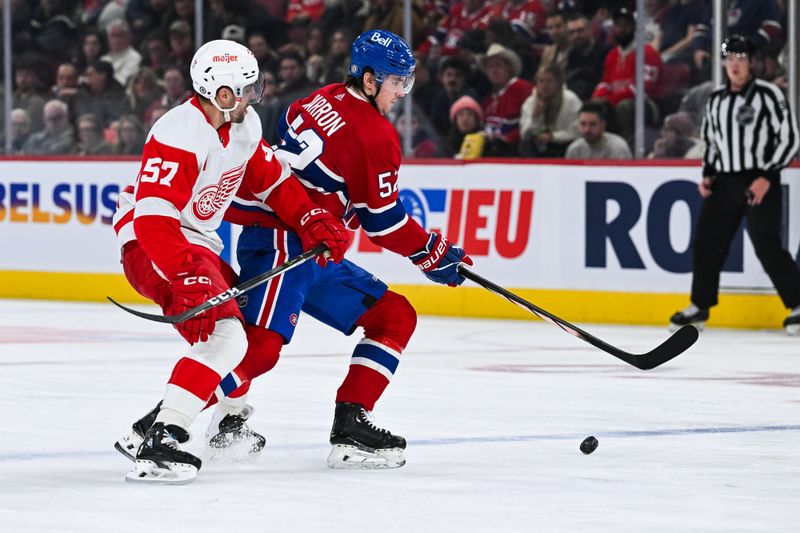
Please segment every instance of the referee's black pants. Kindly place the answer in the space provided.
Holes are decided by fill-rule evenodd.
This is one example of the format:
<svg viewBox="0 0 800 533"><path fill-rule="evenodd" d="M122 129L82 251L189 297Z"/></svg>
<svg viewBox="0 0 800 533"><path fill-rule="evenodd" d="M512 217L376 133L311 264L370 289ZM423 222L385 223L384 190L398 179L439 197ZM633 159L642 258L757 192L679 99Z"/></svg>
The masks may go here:
<svg viewBox="0 0 800 533"><path fill-rule="evenodd" d="M747 189L757 175L742 173L719 175L712 185L712 194L704 200L693 242L693 274L691 302L698 307L705 309L717 305L720 275L732 241L739 227L742 217L746 217L748 231L757 256L786 307L793 308L800 305L800 272L790 253L783 248L779 235L782 207L782 188L773 183L759 206L748 206Z"/></svg>

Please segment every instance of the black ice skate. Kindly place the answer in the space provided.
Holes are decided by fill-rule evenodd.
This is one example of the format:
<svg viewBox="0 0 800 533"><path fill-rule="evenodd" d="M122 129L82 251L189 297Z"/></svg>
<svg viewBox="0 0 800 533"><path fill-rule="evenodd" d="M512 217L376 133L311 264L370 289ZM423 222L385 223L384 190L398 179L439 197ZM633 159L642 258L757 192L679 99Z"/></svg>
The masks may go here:
<svg viewBox="0 0 800 533"><path fill-rule="evenodd" d="M796 336L800 335L800 306L793 308L793 309L788 317L783 321L783 326L788 335L792 336Z"/></svg>
<svg viewBox="0 0 800 533"><path fill-rule="evenodd" d="M361 469L398 468L405 464L404 450L407 444L403 437L393 435L387 430L375 426L371 413L358 404L340 402L336 404L334 420L329 442L333 445L326 464L331 468Z"/></svg>
<svg viewBox="0 0 800 533"><path fill-rule="evenodd" d="M172 484L186 484L196 479L197 474L203 462L197 457L190 453L180 450L179 445L189 441L191 435L184 429L175 425L167 425L158 421L146 433L137 454L134 469L125 476L127 482L138 482Z"/></svg>
<svg viewBox="0 0 800 533"><path fill-rule="evenodd" d="M239 415L227 414L217 409L206 433L206 439L209 447L217 449L236 448L241 450L250 455L257 454L265 447L266 439L261 435L251 429L245 422L253 415L255 410L252 406L246 405Z"/></svg>
<svg viewBox="0 0 800 533"><path fill-rule="evenodd" d="M129 434L119 439L114 446L119 452L132 461L135 461L136 452L140 446L147 431L153 425L163 403L160 401L155 408L134 423Z"/></svg>
<svg viewBox="0 0 800 533"><path fill-rule="evenodd" d="M674 332L686 325L693 325L700 331L704 330L707 321L709 317L709 313L708 309L701 309L692 304L683 310L675 313L671 316L669 331Z"/></svg>

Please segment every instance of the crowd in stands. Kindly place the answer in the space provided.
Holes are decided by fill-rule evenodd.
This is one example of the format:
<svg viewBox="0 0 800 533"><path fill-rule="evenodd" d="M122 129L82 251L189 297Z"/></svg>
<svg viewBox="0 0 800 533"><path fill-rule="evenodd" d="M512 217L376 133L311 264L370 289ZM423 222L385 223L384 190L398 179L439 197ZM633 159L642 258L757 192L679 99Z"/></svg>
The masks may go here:
<svg viewBox="0 0 800 533"><path fill-rule="evenodd" d="M472 159L477 157L630 158L634 142L635 48L636 14L631 0L413 0L412 5L412 35L417 64L411 129L413 156ZM162 115L192 95L188 69L195 46L195 0L12 0L13 98L11 152L17 154L138 155L151 125ZM325 84L341 82L347 74L351 40L365 29L380 27L403 35L403 0L209 0L205 2L203 41L222 37L243 43L253 51L267 80L264 99L254 108L261 118L267 142L276 143L278 121L290 103ZM704 150L698 135L704 101L710 92L711 0L645 0L645 145L648 158L699 158ZM724 33L742 33L759 45L758 75L784 86L786 0L730 0ZM390 118L403 136L406 130L400 107Z"/></svg>

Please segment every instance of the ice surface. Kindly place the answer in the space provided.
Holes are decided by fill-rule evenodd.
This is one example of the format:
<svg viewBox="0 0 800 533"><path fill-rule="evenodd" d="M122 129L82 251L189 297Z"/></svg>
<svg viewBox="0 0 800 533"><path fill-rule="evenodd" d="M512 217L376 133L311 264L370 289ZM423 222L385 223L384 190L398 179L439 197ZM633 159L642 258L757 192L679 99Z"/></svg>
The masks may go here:
<svg viewBox="0 0 800 533"><path fill-rule="evenodd" d="M112 448L113 442L160 398L166 378L185 345L169 327L129 316L110 305L0 300L0 532L139 532L144 527L173 532L240 531L446 532L450 531L713 532L797 531L800 520L800 395L800 340L776 332L708 330L688 353L651 372L639 371L543 322L422 318L392 384L375 410L376 423L408 438L407 466L393 471L333 471L325 466L334 399L354 342L304 316L294 341L275 370L254 383L250 399L257 411L250 424L268 438L267 450L250 463L206 461L196 482L187 486L137 486L122 482L130 464ZM628 351L646 352L667 337L666 329L585 325L586 330ZM197 453L206 453L200 441L211 413L204 413L192 428L197 438L188 446ZM578 444L590 434L601 442L592 456L581 455Z"/></svg>

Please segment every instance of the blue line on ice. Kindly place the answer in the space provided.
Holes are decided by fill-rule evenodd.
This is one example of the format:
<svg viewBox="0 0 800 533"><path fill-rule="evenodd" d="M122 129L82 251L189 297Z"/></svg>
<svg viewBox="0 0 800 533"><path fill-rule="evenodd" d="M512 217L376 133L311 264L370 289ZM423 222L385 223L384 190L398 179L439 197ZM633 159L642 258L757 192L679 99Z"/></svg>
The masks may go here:
<svg viewBox="0 0 800 533"><path fill-rule="evenodd" d="M594 433L596 437L627 438L652 437L705 434L728 433L748 433L794 431L800 431L800 425L773 425L769 426L713 427L682 428L655 430L637 430L602 432ZM436 446L461 444L519 442L584 439L588 433L580 434L557 434L463 437L409 440L409 446ZM118 456L117 452L110 451L71 451L49 452L15 452L0 454L0 462L45 460L50 459L68 459L104 456ZM327 448L329 444L321 442L317 444L288 444L268 446L268 450L295 450L304 449Z"/></svg>

